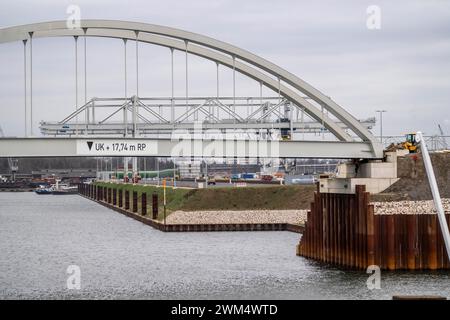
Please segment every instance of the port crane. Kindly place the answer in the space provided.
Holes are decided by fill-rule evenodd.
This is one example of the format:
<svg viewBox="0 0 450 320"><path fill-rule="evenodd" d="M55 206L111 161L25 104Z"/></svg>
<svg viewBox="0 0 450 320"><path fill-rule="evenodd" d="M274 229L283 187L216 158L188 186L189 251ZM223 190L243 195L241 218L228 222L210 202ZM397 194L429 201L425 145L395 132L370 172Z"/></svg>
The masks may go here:
<svg viewBox="0 0 450 320"><path fill-rule="evenodd" d="M448 150L449 149L448 146L443 130L440 124L438 124L439 131L442 137L443 146L445 150Z"/></svg>
<svg viewBox="0 0 450 320"><path fill-rule="evenodd" d="M11 181L14 182L15 182L15 175L18 171L18 159L8 158L7 159L8 163L11 173ZM4 132L1 126L0 127L0 137L5 137Z"/></svg>

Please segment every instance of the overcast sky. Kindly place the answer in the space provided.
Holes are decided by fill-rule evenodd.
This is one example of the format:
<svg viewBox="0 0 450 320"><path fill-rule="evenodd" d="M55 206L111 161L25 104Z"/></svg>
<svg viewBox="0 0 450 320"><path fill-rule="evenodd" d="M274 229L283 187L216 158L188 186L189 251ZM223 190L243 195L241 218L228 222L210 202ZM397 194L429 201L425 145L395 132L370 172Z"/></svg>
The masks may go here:
<svg viewBox="0 0 450 320"><path fill-rule="evenodd" d="M374 117L376 109L385 109L384 134L399 135L410 131L421 130L428 134L437 133L439 122L450 135L450 1L440 0L406 1L309 1L215 0L166 1L132 0L114 2L104 0L88 1L20 1L2 0L0 4L0 28L45 21L66 19L68 4L80 5L82 19L117 19L159 24L204 34L241 47L265 58L293 73L316 87L358 118ZM74 55L72 38L37 39L33 42L34 58L34 100L36 125L39 120L60 120L74 108ZM19 43L0 44L0 124L8 135L23 134L23 44ZM119 39L88 40L88 96L110 97L123 95L123 45ZM142 44L140 51L141 78L140 93L146 96L170 96L170 54L168 49ZM190 95L215 94L215 64L190 56ZM184 56L179 52L175 57L176 74L175 95L184 96ZM381 30L369 30L366 25L368 5L378 5L381 10ZM238 77L237 95L259 95L258 84L243 77ZM231 94L231 72L224 70L221 76L223 83L223 94ZM131 45L129 67L134 65ZM131 69L129 77L134 78ZM130 91L134 90L131 82Z"/></svg>

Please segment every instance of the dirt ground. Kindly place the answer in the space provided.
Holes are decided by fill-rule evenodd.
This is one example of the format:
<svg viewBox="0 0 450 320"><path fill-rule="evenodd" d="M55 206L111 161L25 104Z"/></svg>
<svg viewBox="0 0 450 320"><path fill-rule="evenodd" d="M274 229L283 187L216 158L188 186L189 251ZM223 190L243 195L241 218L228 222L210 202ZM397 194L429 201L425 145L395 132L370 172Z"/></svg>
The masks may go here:
<svg viewBox="0 0 450 320"><path fill-rule="evenodd" d="M398 158L398 177L401 179L383 192L379 194L370 196L372 201L389 201L412 200L431 200L432 196L428 180L423 162L422 155L420 154L412 154ZM434 153L430 154L441 197L446 198L450 198L450 152L445 153Z"/></svg>

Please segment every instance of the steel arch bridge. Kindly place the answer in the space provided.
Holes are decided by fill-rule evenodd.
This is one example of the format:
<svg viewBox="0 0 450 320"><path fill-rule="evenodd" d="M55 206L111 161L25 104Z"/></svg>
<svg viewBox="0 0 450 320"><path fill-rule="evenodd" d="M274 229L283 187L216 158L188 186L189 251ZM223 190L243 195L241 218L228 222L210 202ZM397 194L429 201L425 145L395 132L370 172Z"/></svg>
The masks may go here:
<svg viewBox="0 0 450 320"><path fill-rule="evenodd" d="M313 141L297 140L269 142L270 146L277 146L278 153L270 153L267 157L279 157L354 158L379 159L383 157L382 146L369 130L370 124L359 121L330 98L295 75L252 53L227 43L202 35L178 29L157 25L136 22L104 20L82 20L79 29L68 28L66 21L45 22L0 29L0 43L23 41L25 50L28 43L32 50L33 39L47 37L74 37L76 46L79 38L96 37L114 38L124 41L126 58L126 41L136 41L136 65L138 65L138 43L146 43L170 48L172 55L172 96L168 98L139 98L139 85L137 80L136 95L128 97L125 84L125 97L101 99L92 98L80 106L76 105L76 111L58 123L41 122L41 131L45 134L59 136L50 138L29 137L0 139L0 156L65 156L90 155L78 152L79 146L90 140L101 137L102 141L119 141L131 135L136 141L146 141L154 147L152 155L169 156L177 141L160 137L159 133L169 133L178 128L192 129L193 123L185 122L192 117L198 121L198 112L205 115L204 128L225 129L229 128L258 129L277 128L304 131L325 130L333 136L332 141ZM216 97L193 98L188 96L187 59L188 53L217 63L217 67L224 66L233 70L233 97L219 97L219 81L217 80L218 92ZM235 71L245 75L277 93L278 97L235 97ZM186 52L186 99L173 96L173 54L175 50ZM100 106L104 107L108 104L114 109L111 115L100 121L95 121L95 109ZM294 107L309 116L314 122L295 121L292 116ZM245 105L255 106L256 110L243 116L235 109ZM123 124L108 123L109 119L123 110ZM182 156L203 156L203 152L187 147ZM165 118L155 109L162 106L170 108L170 116ZM252 149L258 141L249 139L242 142L246 150ZM84 114L85 123L68 126L72 120ZM175 116L175 109L180 107L183 99L186 110L180 116ZM219 112L231 118L231 122L221 121ZM144 110L158 121L154 123L144 116ZM149 139L142 137L155 132L158 138ZM208 146L203 136L199 138L195 136L189 140L200 140ZM218 155L236 157L222 150ZM274 122L266 121L272 115L278 118ZM238 148L235 136L232 142ZM132 119L131 124L128 120L129 112ZM105 152L105 156L116 155ZM196 99L204 102L193 103ZM127 156L137 155L130 152Z"/></svg>

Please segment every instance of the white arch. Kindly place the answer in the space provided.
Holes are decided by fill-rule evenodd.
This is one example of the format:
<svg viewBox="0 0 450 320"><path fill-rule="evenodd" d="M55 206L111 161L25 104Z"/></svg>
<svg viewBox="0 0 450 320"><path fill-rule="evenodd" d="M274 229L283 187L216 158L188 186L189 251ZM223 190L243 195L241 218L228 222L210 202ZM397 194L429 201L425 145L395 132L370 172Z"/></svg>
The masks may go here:
<svg viewBox="0 0 450 320"><path fill-rule="evenodd" d="M206 36L168 27L134 22L103 20L81 20L82 30L68 29L65 21L46 22L0 29L0 43L28 39L31 31L34 38L39 37L84 35L84 29L87 36L95 36L135 40L138 31L138 41L164 46L184 51L186 50L185 41L188 41L187 52L219 63L228 67L233 67L233 57L235 57L235 70L259 81L276 92L279 88L281 94L300 106L304 107L306 112L313 118L324 123L325 127L341 141L349 141L353 140L344 130L328 117L323 114L314 106L293 90L283 84L279 85L278 81L255 68L259 68L303 93L318 103L349 127L360 139L371 144L374 154L382 156L382 148L373 135L359 121L329 98L296 76L266 60L242 49ZM247 62L242 63L238 59Z"/></svg>

